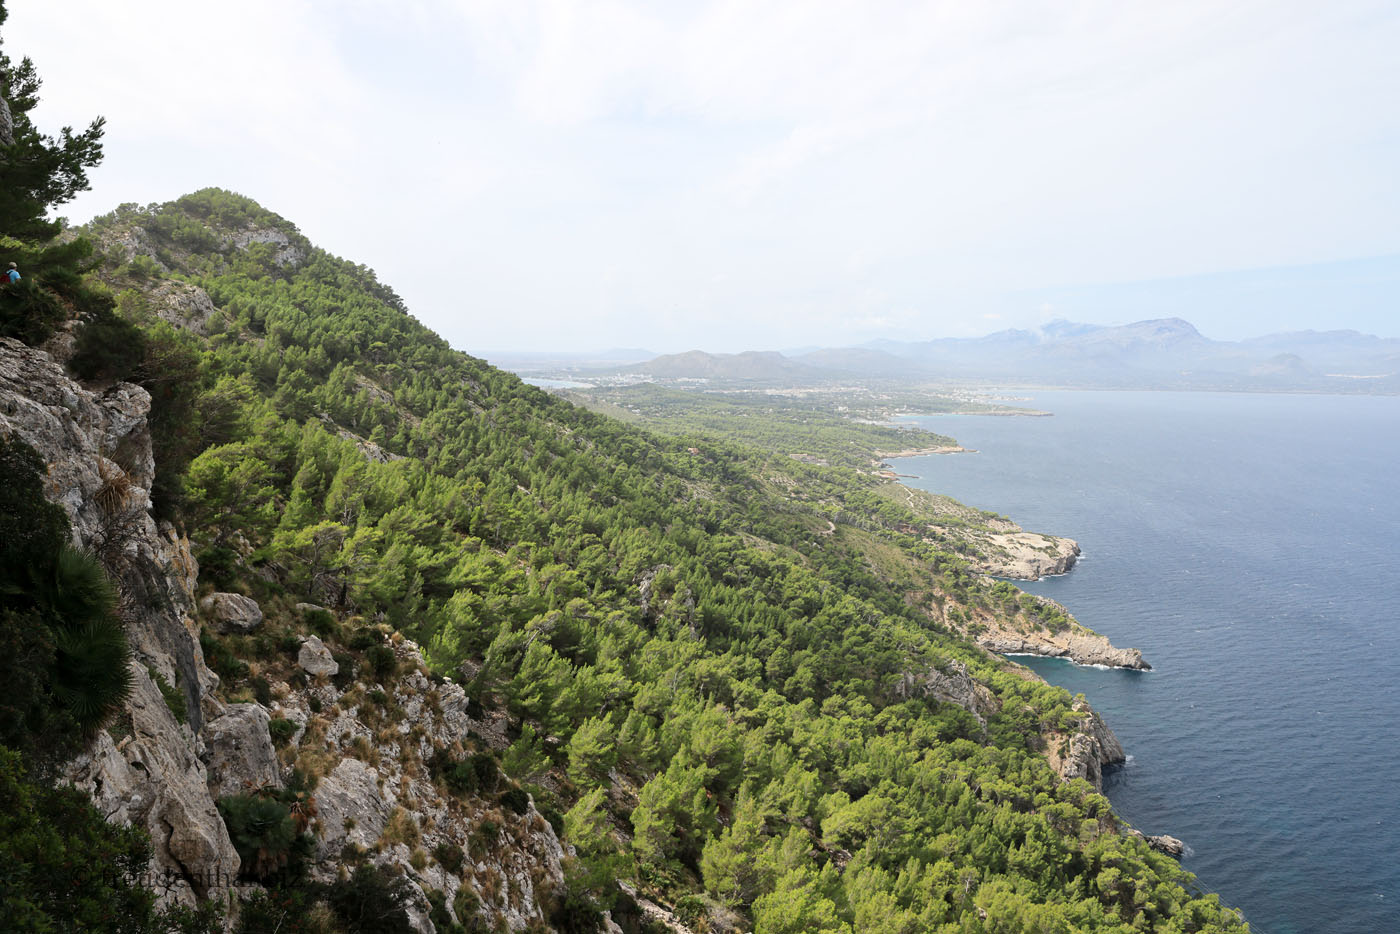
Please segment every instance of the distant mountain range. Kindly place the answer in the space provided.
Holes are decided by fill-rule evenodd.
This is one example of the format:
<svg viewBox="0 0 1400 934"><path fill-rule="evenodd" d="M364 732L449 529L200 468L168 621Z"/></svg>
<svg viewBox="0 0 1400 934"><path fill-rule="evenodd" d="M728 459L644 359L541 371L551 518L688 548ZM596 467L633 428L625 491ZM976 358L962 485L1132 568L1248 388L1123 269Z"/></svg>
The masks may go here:
<svg viewBox="0 0 1400 934"><path fill-rule="evenodd" d="M791 356L769 351L719 355L698 351L660 356L618 370L623 373L656 378L785 383L822 382L843 378L944 380L1096 388L1231 389L1400 393L1400 339L1382 338L1353 331L1307 331L1280 333L1242 341L1215 341L1202 336L1192 324L1180 318L1164 318L1111 327L1056 320L1036 330L1005 330L975 339L951 338L917 342L877 341L858 347L822 349Z"/></svg>

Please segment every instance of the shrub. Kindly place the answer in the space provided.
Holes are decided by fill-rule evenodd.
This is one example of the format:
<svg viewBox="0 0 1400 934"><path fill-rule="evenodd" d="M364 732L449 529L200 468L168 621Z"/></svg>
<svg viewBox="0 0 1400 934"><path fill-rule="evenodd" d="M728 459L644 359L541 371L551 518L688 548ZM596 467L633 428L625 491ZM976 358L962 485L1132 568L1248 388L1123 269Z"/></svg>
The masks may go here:
<svg viewBox="0 0 1400 934"><path fill-rule="evenodd" d="M564 934L592 934L602 929L602 913L581 881L566 874L565 884L562 890L555 893L549 916L549 922L553 929Z"/></svg>
<svg viewBox="0 0 1400 934"><path fill-rule="evenodd" d="M430 908L429 919L435 930L441 934L460 934L462 928L454 922L447 908L446 894L435 888L426 893Z"/></svg>
<svg viewBox="0 0 1400 934"><path fill-rule="evenodd" d="M47 472L46 464L33 448L19 440L0 437L0 475L6 479L0 486L0 585L20 586L25 580L18 576L27 565L39 571L69 540L70 525L63 509L43 496L43 478ZM0 586L0 600L7 600Z"/></svg>
<svg viewBox="0 0 1400 934"><path fill-rule="evenodd" d="M677 900L673 908L673 912L677 919L689 927L696 928L706 916L706 907L703 899L695 895L686 895Z"/></svg>
<svg viewBox="0 0 1400 934"><path fill-rule="evenodd" d="M65 785L50 786L30 779L15 752L0 748L0 866L4 866L3 901L4 931L80 931L98 934L213 934L221 929L216 909L156 911L154 894L134 881L148 868L149 840L141 829L108 823L82 791Z"/></svg>
<svg viewBox="0 0 1400 934"><path fill-rule="evenodd" d="M68 545L69 524L62 510L44 499L42 489L43 464L33 449L17 441L0 439L0 469L6 481L0 485L0 685L0 742L20 750L31 765L53 766L74 752L81 738L92 734L123 701L131 688L130 653L122 624L115 614L116 593L97 559Z"/></svg>
<svg viewBox="0 0 1400 934"><path fill-rule="evenodd" d="M380 633L372 628L364 627L356 630L350 637L347 644L350 649L357 651L363 651L382 644L382 637Z"/></svg>
<svg viewBox="0 0 1400 934"><path fill-rule="evenodd" d="M445 841L434 846L433 856L437 863L450 873L455 874L460 873L465 860L461 847L453 843Z"/></svg>
<svg viewBox="0 0 1400 934"><path fill-rule="evenodd" d="M429 760L429 768L432 776L442 778L450 790L459 794L494 791L499 781L499 770L494 757L490 752L476 753L464 759L458 759L445 751L439 751Z"/></svg>
<svg viewBox="0 0 1400 934"><path fill-rule="evenodd" d="M51 336L68 316L68 310L54 294L38 285L34 278L23 278L18 282L0 287L0 336L15 338L33 347L41 344Z"/></svg>
<svg viewBox="0 0 1400 934"><path fill-rule="evenodd" d="M69 547L61 548L51 576L44 579L41 596L58 622L53 626L55 653L52 688L55 698L68 709L84 735L89 737L119 708L132 689L133 680L129 665L131 654L122 622L115 615L116 596L105 571L93 556Z"/></svg>
<svg viewBox="0 0 1400 934"><path fill-rule="evenodd" d="M333 613L324 609L308 609L303 612L303 622L312 632L323 638L334 634L336 630L336 619Z"/></svg>
<svg viewBox="0 0 1400 934"><path fill-rule="evenodd" d="M201 583L209 583L219 589L227 589L235 583L239 557L236 551L226 546L220 545L201 549L196 555L199 566L199 575Z"/></svg>
<svg viewBox="0 0 1400 934"><path fill-rule="evenodd" d="M237 934L331 934L335 929L329 924L333 919L326 917L326 909L315 902L313 893L302 888L286 887L257 892L243 900L240 910Z"/></svg>
<svg viewBox="0 0 1400 934"><path fill-rule="evenodd" d="M356 679L357 667L354 657L350 654L332 650L332 657L339 667L337 672L331 679L333 684L340 690L344 690L350 687Z"/></svg>
<svg viewBox="0 0 1400 934"><path fill-rule="evenodd" d="M260 795L234 795L219 799L217 807L242 862L240 875L253 879L266 880L282 875L295 875L300 868L293 859L298 838L297 829L287 806L275 797Z"/></svg>
<svg viewBox="0 0 1400 934"><path fill-rule="evenodd" d="M286 745L296 733L298 728L294 721L280 717L269 719L269 734L275 745L279 747Z"/></svg>
<svg viewBox="0 0 1400 934"><path fill-rule="evenodd" d="M167 706L180 724L188 723L188 709L187 700L183 691L169 682L154 668L147 666L147 671L159 690Z"/></svg>
<svg viewBox="0 0 1400 934"><path fill-rule="evenodd" d="M366 660L377 679L382 682L392 675L396 671L398 662L396 655L391 647L382 644L371 646L366 652Z"/></svg>
<svg viewBox="0 0 1400 934"><path fill-rule="evenodd" d="M249 666L242 661L222 642L201 628L199 639L202 652L209 667L224 680L230 682L240 680L249 674Z"/></svg>
<svg viewBox="0 0 1400 934"><path fill-rule="evenodd" d="M499 800L502 805L518 815L523 815L528 812L530 803L529 795L522 789L518 787L511 787L500 793Z"/></svg>
<svg viewBox="0 0 1400 934"><path fill-rule="evenodd" d="M349 879L336 882L328 889L327 900L332 909L351 934L412 934L413 930L405 909L410 897L408 881L401 875L374 866L360 866Z"/></svg>
<svg viewBox="0 0 1400 934"><path fill-rule="evenodd" d="M68 363L69 370L78 378L84 380L124 380L137 374L147 352L146 338L139 329L109 308L97 312L77 330L74 354Z"/></svg>
<svg viewBox="0 0 1400 934"><path fill-rule="evenodd" d="M461 885L453 899L453 910L460 924L470 931L476 931L479 925L484 931L484 923L479 915L481 904L480 898L469 885Z"/></svg>

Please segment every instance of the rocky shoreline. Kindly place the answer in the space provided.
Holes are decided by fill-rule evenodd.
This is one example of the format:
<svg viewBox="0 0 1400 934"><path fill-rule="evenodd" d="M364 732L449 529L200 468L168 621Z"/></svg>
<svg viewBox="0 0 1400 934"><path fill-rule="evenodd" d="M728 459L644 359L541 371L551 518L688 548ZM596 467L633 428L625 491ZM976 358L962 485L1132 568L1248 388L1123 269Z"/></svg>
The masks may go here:
<svg viewBox="0 0 1400 934"><path fill-rule="evenodd" d="M978 453L974 450L963 447L954 443L953 445L936 445L890 452L875 452L872 463L876 466L891 469L889 464L884 462L890 459L943 454L966 453Z"/></svg>
<svg viewBox="0 0 1400 934"><path fill-rule="evenodd" d="M1001 655L1029 655L1066 659L1081 665L1095 665L1136 670L1150 670L1152 666L1144 659L1140 650L1135 648L1118 648L1102 635L1083 628L1056 633L1042 632L1016 632L999 628L994 628L976 635L976 642L983 648Z"/></svg>

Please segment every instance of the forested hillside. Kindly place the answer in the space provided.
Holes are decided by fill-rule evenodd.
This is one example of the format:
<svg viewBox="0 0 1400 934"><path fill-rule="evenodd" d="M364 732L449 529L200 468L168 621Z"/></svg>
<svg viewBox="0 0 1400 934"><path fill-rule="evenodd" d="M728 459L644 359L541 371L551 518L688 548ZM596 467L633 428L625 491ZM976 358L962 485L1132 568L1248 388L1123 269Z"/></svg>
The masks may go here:
<svg viewBox="0 0 1400 934"><path fill-rule="evenodd" d="M453 349L419 324L373 272L315 249L292 225L242 197L211 188L160 207L125 206L82 231L98 248L95 275L116 309L49 340L90 380L134 379L152 392L156 510L194 540L201 588L254 597L267 620L255 635L205 631L200 638L224 699L268 703L268 673L314 630L344 669L392 708L401 668L375 651L383 634L420 643L434 674L461 682L480 722L499 717L505 740L473 732L434 752L427 765L442 790L478 793L471 764L496 761L510 786L528 793L573 849L548 922L558 930L599 930L603 911L632 930L651 923L628 907L649 898L695 930L816 931L1231 931L1241 925L1171 860L1122 832L1104 797L1084 778L1065 780L1051 768L1089 715L1069 697L953 635L944 621L983 612L1050 627L1038 603L978 578L865 475L709 441L660 437L571 405ZM326 770L323 748L282 744L282 766L299 779L273 800L288 814ZM433 914L440 931L506 922L459 899ZM476 885L458 854L437 850L414 860L415 883L455 866L463 886ZM262 876L287 898L324 899L298 879ZM349 873L373 855L348 849L337 857ZM327 912L324 930L368 930ZM246 911L240 924L252 931L262 914ZM374 764L374 749L347 752Z"/></svg>

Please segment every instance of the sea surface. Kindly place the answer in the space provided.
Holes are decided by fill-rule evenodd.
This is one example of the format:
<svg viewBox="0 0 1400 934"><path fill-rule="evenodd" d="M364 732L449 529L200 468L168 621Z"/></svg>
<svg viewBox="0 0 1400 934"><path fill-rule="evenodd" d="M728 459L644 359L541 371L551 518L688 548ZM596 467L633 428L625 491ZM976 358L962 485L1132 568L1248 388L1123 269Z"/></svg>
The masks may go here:
<svg viewBox="0 0 1400 934"><path fill-rule="evenodd" d="M1007 515L1027 529L1075 538L1085 554L1069 574L1022 586L1063 603L1080 621L1120 645L1140 648L1155 670L1142 673L1081 667L1060 660L1018 658L1050 681L1085 695L1119 737L1131 760L1108 776L1104 787L1119 814L1144 832L1179 836L1191 849L1182 864L1265 934L1383 934L1400 928L1400 397L1156 392L1035 392L1023 404L1055 413L1050 417L932 416L913 420L979 452L902 459L894 463L906 483Z"/></svg>

